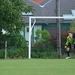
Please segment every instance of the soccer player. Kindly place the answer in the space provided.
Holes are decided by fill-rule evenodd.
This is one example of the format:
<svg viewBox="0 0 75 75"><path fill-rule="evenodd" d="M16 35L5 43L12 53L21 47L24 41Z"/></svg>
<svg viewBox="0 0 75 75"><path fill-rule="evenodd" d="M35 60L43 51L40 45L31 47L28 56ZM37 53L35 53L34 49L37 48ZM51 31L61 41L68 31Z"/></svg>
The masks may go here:
<svg viewBox="0 0 75 75"><path fill-rule="evenodd" d="M66 59L69 59L70 57L70 52L72 41L72 36L73 36L71 32L70 31L67 37L66 44L65 46L67 55Z"/></svg>

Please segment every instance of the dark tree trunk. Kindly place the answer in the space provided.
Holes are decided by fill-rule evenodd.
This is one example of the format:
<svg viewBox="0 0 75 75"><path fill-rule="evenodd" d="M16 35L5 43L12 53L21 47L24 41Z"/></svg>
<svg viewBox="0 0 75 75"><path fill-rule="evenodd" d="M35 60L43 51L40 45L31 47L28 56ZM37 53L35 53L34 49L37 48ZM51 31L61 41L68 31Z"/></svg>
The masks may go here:
<svg viewBox="0 0 75 75"><path fill-rule="evenodd" d="M57 46L58 58L61 58L61 28L60 23L60 19L56 19L57 29ZM56 0L56 16L58 16L59 18L60 14L60 0Z"/></svg>

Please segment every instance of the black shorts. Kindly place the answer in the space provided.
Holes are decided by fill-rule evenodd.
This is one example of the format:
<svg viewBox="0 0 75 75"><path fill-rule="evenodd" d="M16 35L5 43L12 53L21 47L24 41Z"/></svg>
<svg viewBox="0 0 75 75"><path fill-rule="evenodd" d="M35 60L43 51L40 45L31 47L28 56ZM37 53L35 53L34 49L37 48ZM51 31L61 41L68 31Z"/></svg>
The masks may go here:
<svg viewBox="0 0 75 75"><path fill-rule="evenodd" d="M75 43L74 45L74 50L75 48Z"/></svg>
<svg viewBox="0 0 75 75"><path fill-rule="evenodd" d="M71 43L69 43L67 47L71 49L72 47L71 48ZM75 43L73 46L75 50Z"/></svg>
<svg viewBox="0 0 75 75"><path fill-rule="evenodd" d="M71 43L70 43L66 46L71 49L72 47L71 48Z"/></svg>

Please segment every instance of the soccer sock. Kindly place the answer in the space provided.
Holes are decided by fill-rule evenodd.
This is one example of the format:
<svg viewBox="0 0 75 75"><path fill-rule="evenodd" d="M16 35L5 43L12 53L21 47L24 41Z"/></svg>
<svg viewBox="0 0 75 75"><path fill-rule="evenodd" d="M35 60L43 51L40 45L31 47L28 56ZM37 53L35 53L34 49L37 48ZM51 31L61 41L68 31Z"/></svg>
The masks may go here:
<svg viewBox="0 0 75 75"><path fill-rule="evenodd" d="M70 51L67 51L67 54L69 58L70 56Z"/></svg>

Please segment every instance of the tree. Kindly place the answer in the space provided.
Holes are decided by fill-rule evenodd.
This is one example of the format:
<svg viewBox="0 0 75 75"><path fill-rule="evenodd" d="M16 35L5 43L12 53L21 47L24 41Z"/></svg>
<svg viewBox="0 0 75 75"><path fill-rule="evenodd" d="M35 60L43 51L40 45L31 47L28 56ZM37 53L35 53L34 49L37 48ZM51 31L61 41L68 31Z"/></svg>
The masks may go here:
<svg viewBox="0 0 75 75"><path fill-rule="evenodd" d="M31 6L26 5L25 1L24 3L23 0L0 0L0 47L1 49L4 48L4 40L5 42L8 38L9 35L11 39L13 37L14 38L16 38L12 36L19 34L20 30L22 30L22 28L25 24L25 22L23 22L22 13L23 12L31 12L29 11L33 12L33 7ZM2 34L2 30L4 30L8 33L4 35L5 34Z"/></svg>
<svg viewBox="0 0 75 75"><path fill-rule="evenodd" d="M47 30L43 30L43 31L39 29L36 31L36 37L35 38L36 42L48 43L47 42L49 41L50 37L50 35L48 31Z"/></svg>
<svg viewBox="0 0 75 75"><path fill-rule="evenodd" d="M0 0L0 34L2 34L2 29L3 29L9 33L13 33L18 32L22 29L23 25L25 25L25 24L22 19L22 12L28 12L33 11L33 10L32 6L29 6L25 4L26 3L22 1L24 0Z"/></svg>
<svg viewBox="0 0 75 75"><path fill-rule="evenodd" d="M40 39L43 43L48 42L50 38L50 34L47 30L43 30L42 33L42 38Z"/></svg>
<svg viewBox="0 0 75 75"><path fill-rule="evenodd" d="M74 33L75 33L75 20L73 20L72 24L71 22L70 31Z"/></svg>
<svg viewBox="0 0 75 75"><path fill-rule="evenodd" d="M36 37L35 38L36 42L39 42L41 37L41 32L43 32L39 29L37 29L36 33Z"/></svg>
<svg viewBox="0 0 75 75"><path fill-rule="evenodd" d="M58 57L61 58L61 32L60 23L60 19L58 19L56 20L57 26L57 47ZM56 10L56 16L60 16L60 0L56 0L56 8L57 12Z"/></svg>

